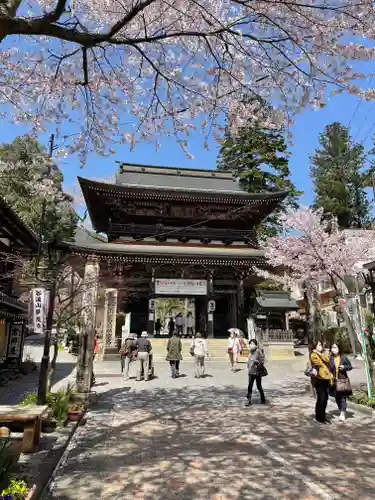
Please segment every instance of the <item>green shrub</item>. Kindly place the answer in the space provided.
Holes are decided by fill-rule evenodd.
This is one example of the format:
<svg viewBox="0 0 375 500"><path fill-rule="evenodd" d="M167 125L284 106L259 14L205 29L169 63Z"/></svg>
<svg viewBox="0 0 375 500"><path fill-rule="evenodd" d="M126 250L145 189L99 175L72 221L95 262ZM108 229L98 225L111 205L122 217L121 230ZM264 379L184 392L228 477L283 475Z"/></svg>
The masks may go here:
<svg viewBox="0 0 375 500"><path fill-rule="evenodd" d="M366 391L362 390L357 390L359 391L354 391L352 395L348 399L353 402L364 406L375 407L375 399L374 397L369 399L368 397L368 393Z"/></svg>
<svg viewBox="0 0 375 500"><path fill-rule="evenodd" d="M0 440L0 484L2 485L6 484L6 480L8 476L8 472L11 466L13 465L12 446L11 440L7 437L2 437Z"/></svg>
<svg viewBox="0 0 375 500"><path fill-rule="evenodd" d="M1 496L10 495L11 500L24 500L26 497L28 493L28 486L26 482L27 481L21 480L12 479L8 488L2 491Z"/></svg>
<svg viewBox="0 0 375 500"><path fill-rule="evenodd" d="M46 403L52 411L53 418L57 421L63 421L67 418L68 412L69 403L73 393L73 385L68 385L66 389L56 392L58 393L48 392L46 399ZM22 407L30 404L36 404L37 400L37 393L28 393L23 400L19 403Z"/></svg>
<svg viewBox="0 0 375 500"><path fill-rule="evenodd" d="M22 406L26 406L32 404L36 404L37 400L37 394L34 392L29 392L31 393L27 393L23 400L19 403Z"/></svg>

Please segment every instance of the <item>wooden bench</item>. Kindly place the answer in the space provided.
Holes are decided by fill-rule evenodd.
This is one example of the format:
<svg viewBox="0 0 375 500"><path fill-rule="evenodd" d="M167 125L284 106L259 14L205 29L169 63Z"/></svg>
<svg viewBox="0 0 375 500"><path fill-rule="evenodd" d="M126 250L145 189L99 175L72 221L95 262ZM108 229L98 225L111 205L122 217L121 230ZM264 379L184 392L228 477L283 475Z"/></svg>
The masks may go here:
<svg viewBox="0 0 375 500"><path fill-rule="evenodd" d="M41 430L42 420L47 414L48 410L48 405L29 405L25 406L13 405L0 405L0 423L24 422L24 425L22 447L22 453L35 453L39 446Z"/></svg>

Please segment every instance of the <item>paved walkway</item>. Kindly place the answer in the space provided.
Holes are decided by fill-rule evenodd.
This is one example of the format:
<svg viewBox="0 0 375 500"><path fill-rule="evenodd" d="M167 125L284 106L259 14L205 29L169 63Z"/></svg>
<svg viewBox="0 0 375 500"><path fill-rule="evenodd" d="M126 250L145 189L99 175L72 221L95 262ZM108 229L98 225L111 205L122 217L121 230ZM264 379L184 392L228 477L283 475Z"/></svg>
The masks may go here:
<svg viewBox="0 0 375 500"><path fill-rule="evenodd" d="M185 500L316 499L373 499L375 495L375 431L368 418L361 415L353 415L344 423L335 422L329 426L321 426L312 420L313 400L304 395L306 379L301 372L291 373L279 363L269 366L270 376L264 380L269 406L259 406L255 397L253 408L243 408L247 372L230 373L226 364L210 364L210 376L200 380L193 379L193 365L186 363L182 370L186 376L172 381L165 363L157 366L158 379L148 382L122 382L119 377L103 375L98 367L98 390L101 394L99 405L89 412L86 425L79 427L59 468L44 500L102 499L137 500Z"/></svg>

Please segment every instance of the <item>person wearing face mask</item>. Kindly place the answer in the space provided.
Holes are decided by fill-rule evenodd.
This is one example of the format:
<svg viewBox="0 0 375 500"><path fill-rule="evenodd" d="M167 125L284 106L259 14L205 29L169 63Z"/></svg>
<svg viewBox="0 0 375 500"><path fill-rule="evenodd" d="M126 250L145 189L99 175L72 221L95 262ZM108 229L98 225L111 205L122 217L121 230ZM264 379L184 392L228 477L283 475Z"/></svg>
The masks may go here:
<svg viewBox="0 0 375 500"><path fill-rule="evenodd" d="M266 376L268 373L264 365L264 355L262 351L258 348L258 344L255 339L251 339L249 343L248 371L248 377L249 377L247 398L248 400L245 406L251 406L252 402L252 392L254 383L255 381L259 394L260 394L261 404L266 404L266 400L262 386L262 377Z"/></svg>
<svg viewBox="0 0 375 500"><path fill-rule="evenodd" d="M323 345L321 341L317 341L315 344L310 357L312 366L316 369L317 374L314 386L316 391L316 395L315 418L317 422L324 424L330 423L326 415L326 410L328 402L329 390L332 386L333 382L333 377L329 366L330 364L330 355L324 351Z"/></svg>
<svg viewBox="0 0 375 500"><path fill-rule="evenodd" d="M348 371L352 370L352 366L348 358L340 353L340 349L336 343L331 346L331 354L329 366L333 375L335 394L336 403L340 412L339 421L346 421L347 399L352 393L352 390L349 378L347 374Z"/></svg>

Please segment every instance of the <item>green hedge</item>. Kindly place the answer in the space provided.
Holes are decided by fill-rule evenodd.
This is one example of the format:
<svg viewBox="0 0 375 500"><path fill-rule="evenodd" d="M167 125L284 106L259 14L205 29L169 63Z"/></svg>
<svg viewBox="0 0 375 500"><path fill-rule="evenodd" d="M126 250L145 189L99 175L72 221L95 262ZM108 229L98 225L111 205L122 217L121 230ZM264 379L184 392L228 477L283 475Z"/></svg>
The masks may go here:
<svg viewBox="0 0 375 500"><path fill-rule="evenodd" d="M351 346L349 337L347 331L345 327L337 327L327 330L324 334L324 340L328 342L331 345L335 343L339 346L341 353L347 354L351 353Z"/></svg>

